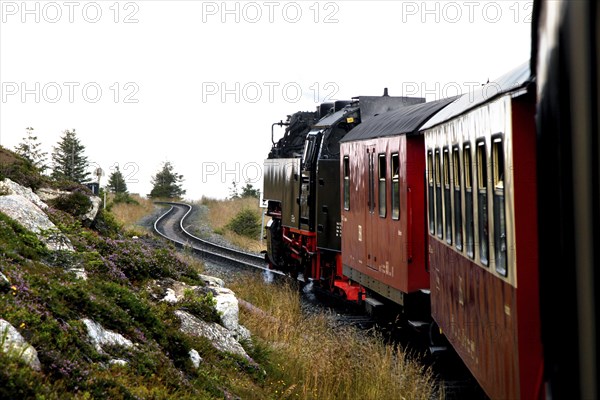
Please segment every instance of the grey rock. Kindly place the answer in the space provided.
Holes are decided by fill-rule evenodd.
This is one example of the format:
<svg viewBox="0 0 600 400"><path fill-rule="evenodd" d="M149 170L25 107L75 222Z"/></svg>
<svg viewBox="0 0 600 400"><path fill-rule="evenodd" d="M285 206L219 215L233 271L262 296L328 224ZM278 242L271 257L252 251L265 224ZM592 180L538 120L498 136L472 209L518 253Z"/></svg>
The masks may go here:
<svg viewBox="0 0 600 400"><path fill-rule="evenodd" d="M104 353L102 347L107 345L112 346L121 346L129 348L133 346L132 342L124 337L120 334L109 330L104 329L101 325L90 319L85 319L81 320L86 326L88 333L88 337L98 352Z"/></svg>
<svg viewBox="0 0 600 400"><path fill-rule="evenodd" d="M184 311L178 310L174 312L181 319L181 326L180 330L184 333L195 336L201 337L205 337L210 340L213 346L217 349L224 352L228 352L242 356L252 361L243 348L236 340L233 333L220 325L215 323L210 323L203 321L196 317Z"/></svg>
<svg viewBox="0 0 600 400"><path fill-rule="evenodd" d="M110 360L109 361L109 365L115 365L124 366L128 365L128 362L126 360L120 359L112 359Z"/></svg>
<svg viewBox="0 0 600 400"><path fill-rule="evenodd" d="M4 180L0 181L0 192L9 195L19 195L27 199L41 209L44 210L49 206L41 200L39 196L30 189L30 188L22 186L6 177Z"/></svg>
<svg viewBox="0 0 600 400"><path fill-rule="evenodd" d="M6 276L1 272L0 273L0 291L7 291L9 290L11 285L10 282Z"/></svg>
<svg viewBox="0 0 600 400"><path fill-rule="evenodd" d="M74 273L76 278L78 279L87 280L87 274L84 268L80 267L73 267L68 270L69 272L73 272Z"/></svg>
<svg viewBox="0 0 600 400"><path fill-rule="evenodd" d="M0 337L1 351L18 357L26 363L33 369L37 371L41 371L41 365L36 350L28 343L25 340L22 336L11 324L0 318Z"/></svg>
<svg viewBox="0 0 600 400"><path fill-rule="evenodd" d="M199 277L205 282L207 286L213 288L220 287L224 287L225 285L223 280L219 278L201 274L199 274Z"/></svg>
<svg viewBox="0 0 600 400"><path fill-rule="evenodd" d="M213 294L216 303L215 308L221 317L222 325L226 328L232 331L236 331L238 329L239 321L239 308L238 301L233 291L227 288L218 287L209 289Z"/></svg>
<svg viewBox="0 0 600 400"><path fill-rule="evenodd" d="M189 351L190 360L196 369L199 368L201 362L203 362L203 360L201 356L199 354L197 350L193 349Z"/></svg>
<svg viewBox="0 0 600 400"><path fill-rule="evenodd" d="M69 239L58 231L57 227L52 223L44 212L32 202L26 198L20 195L9 195L5 196L0 196L0 211L21 224L30 231L36 234L40 239L51 250L59 250L74 251Z"/></svg>

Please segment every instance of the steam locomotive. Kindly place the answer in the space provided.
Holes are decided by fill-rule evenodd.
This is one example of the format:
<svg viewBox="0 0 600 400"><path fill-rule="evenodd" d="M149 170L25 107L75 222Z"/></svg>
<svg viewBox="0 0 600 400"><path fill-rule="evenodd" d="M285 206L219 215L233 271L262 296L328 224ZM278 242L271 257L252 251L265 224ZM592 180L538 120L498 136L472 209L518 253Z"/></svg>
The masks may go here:
<svg viewBox="0 0 600 400"><path fill-rule="evenodd" d="M401 310L408 324L445 338L491 398L560 398L570 396L597 397L597 338L594 332L597 312L593 268L598 246L598 116L597 27L598 7L594 2L538 1L534 6L531 60L472 93L426 103L424 98L360 96L351 100L320 104L315 112L298 112L272 125L273 144L264 168L264 198L268 200L267 257L270 267L309 279L323 288L364 305L372 311L390 304ZM273 130L276 126L285 127L284 136L275 143ZM569 326L568 332L558 333L558 324Z"/></svg>

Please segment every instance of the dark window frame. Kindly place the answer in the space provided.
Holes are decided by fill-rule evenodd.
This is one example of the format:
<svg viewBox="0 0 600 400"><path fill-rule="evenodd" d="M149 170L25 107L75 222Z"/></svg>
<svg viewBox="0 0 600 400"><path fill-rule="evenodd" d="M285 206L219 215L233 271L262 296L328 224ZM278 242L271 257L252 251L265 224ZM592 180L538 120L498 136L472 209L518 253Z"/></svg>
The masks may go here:
<svg viewBox="0 0 600 400"><path fill-rule="evenodd" d="M451 180L450 175L451 171L450 156L449 148L447 146L442 149L442 160L443 182L443 189L444 197L443 202L445 222L444 223L445 235L447 244L452 245L453 238L452 227L452 216L453 212L452 208L451 191Z"/></svg>
<svg viewBox="0 0 600 400"><path fill-rule="evenodd" d="M434 153L435 173L434 178L435 182L436 218L436 233L438 238L443 239L443 233L444 229L443 222L442 194L442 181L441 156L441 152L439 148L437 148Z"/></svg>
<svg viewBox="0 0 600 400"><path fill-rule="evenodd" d="M474 208L474 200L475 192L473 186L473 157L472 146L470 142L465 142L463 145L463 162L464 170L463 175L464 179L465 201L465 248L467 256L474 260L475 257L475 245Z"/></svg>
<svg viewBox="0 0 600 400"><path fill-rule="evenodd" d="M505 193L506 166L505 162L504 141L504 136L500 133L492 136L492 173L493 209L495 262L496 273L508 278L507 241L506 212Z"/></svg>
<svg viewBox="0 0 600 400"><path fill-rule="evenodd" d="M374 162L373 158L374 154L374 148L372 153L369 148L367 150L368 162L368 174L369 172L368 180L369 188L368 186L369 194L368 192L369 198L368 203L369 213L373 214L375 209L375 205L374 182Z"/></svg>
<svg viewBox="0 0 600 400"><path fill-rule="evenodd" d="M477 199L478 230L479 238L479 259L482 265L489 266L490 259L489 250L489 220L488 197L488 177L487 162L488 160L486 143L485 139L478 139L476 143Z"/></svg>
<svg viewBox="0 0 600 400"><path fill-rule="evenodd" d="M379 153L377 158L378 162L378 213L380 218L386 218L387 214L387 155L384 153Z"/></svg>
<svg viewBox="0 0 600 400"><path fill-rule="evenodd" d="M434 185L434 163L433 150L429 149L427 155L427 173L429 204L428 203L429 211L429 231L431 235L435 235L435 208Z"/></svg>
<svg viewBox="0 0 600 400"><path fill-rule="evenodd" d="M392 153L390 162L391 182L392 220L399 220L401 215L400 210L400 186L399 182L400 164L399 153Z"/></svg>
<svg viewBox="0 0 600 400"><path fill-rule="evenodd" d="M454 179L453 183L454 201L454 211L455 241L455 245L456 249L462 252L463 248L463 234L462 197L462 173L460 152L460 148L457 144L452 147L452 157L453 175Z"/></svg>
<svg viewBox="0 0 600 400"><path fill-rule="evenodd" d="M344 210L349 211L350 209L350 175L349 156L344 156L343 163L343 174L344 172L343 178Z"/></svg>

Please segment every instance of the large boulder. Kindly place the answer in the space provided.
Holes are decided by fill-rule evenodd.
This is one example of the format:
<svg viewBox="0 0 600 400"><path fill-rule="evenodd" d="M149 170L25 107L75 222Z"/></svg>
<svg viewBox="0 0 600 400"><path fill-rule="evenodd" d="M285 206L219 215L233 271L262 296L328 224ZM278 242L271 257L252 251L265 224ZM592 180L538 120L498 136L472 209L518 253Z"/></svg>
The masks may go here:
<svg viewBox="0 0 600 400"><path fill-rule="evenodd" d="M82 320L86 327L90 341L99 353L104 353L103 347L108 346L120 346L129 348L133 346L132 342L124 337L120 334L103 328L99 323L87 318Z"/></svg>
<svg viewBox="0 0 600 400"><path fill-rule="evenodd" d="M194 336L203 337L209 339L214 347L221 351L240 355L253 362L240 344L236 339L233 332L216 323L210 323L203 321L189 313L178 309L175 313L181 321L181 326L180 330L184 333Z"/></svg>
<svg viewBox="0 0 600 400"><path fill-rule="evenodd" d="M22 186L6 177L4 180L0 181L0 193L7 195L19 195L27 199L41 209L44 210L49 206L36 194L30 188Z"/></svg>
<svg viewBox="0 0 600 400"><path fill-rule="evenodd" d="M19 223L24 227L38 236L41 241L45 243L48 249L53 250L60 250L75 251L69 239L57 229L40 207L36 206L32 201L21 195L13 194L12 195L0 196L0 211Z"/></svg>
<svg viewBox="0 0 600 400"><path fill-rule="evenodd" d="M19 357L22 360L32 368L37 371L41 370L41 365L36 351L9 322L8 322L0 318L0 351Z"/></svg>
<svg viewBox="0 0 600 400"><path fill-rule="evenodd" d="M192 286L169 278L159 281L153 281L148 288L151 293L154 293L153 297L157 300L174 304L180 302L185 296L186 291L190 291L197 295L205 295L210 293L215 301L215 310L219 313L221 320L221 325L232 332L237 340L246 340L250 338L250 333L246 328L239 324L239 304L234 292L232 290L223 287L223 281L217 278L201 275L207 286Z"/></svg>

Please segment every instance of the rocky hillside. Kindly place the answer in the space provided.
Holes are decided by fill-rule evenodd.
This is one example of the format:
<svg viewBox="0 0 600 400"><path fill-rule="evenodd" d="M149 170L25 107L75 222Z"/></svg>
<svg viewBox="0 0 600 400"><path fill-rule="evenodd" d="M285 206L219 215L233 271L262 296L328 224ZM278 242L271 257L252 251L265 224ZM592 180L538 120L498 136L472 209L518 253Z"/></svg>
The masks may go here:
<svg viewBox="0 0 600 400"><path fill-rule="evenodd" d="M23 160L4 149L0 149L0 366L0 399L42 398L46 399L187 398L260 398L266 374L261 366L264 355L252 343L249 332L238 323L238 306L236 297L220 280L205 276L176 256L174 249L152 237L127 237L109 213L101 210L100 201L80 185L53 182L38 174Z"/></svg>

